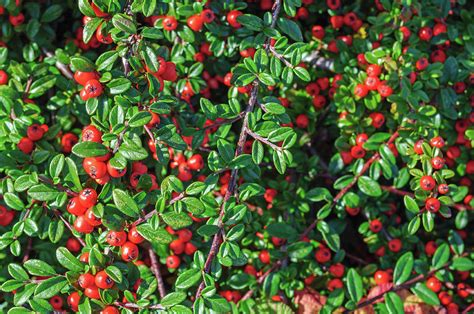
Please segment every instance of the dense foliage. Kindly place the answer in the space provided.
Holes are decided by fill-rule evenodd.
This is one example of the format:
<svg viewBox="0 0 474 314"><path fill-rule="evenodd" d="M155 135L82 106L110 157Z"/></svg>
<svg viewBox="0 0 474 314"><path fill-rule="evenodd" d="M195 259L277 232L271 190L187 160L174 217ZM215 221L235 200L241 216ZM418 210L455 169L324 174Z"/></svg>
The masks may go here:
<svg viewBox="0 0 474 314"><path fill-rule="evenodd" d="M463 313L473 312L473 231L474 127L474 56L474 12L465 0L370 0L366 1L262 0L235 1L105 0L0 0L0 264L0 310L10 313L91 312L109 313L156 312L184 313L229 312L323 313L359 311L366 313Z"/></svg>

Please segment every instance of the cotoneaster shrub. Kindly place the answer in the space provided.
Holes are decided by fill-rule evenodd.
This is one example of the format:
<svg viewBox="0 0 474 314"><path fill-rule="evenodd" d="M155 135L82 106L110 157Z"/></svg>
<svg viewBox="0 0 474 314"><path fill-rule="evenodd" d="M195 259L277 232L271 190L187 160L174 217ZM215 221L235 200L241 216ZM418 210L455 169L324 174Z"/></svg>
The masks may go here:
<svg viewBox="0 0 474 314"><path fill-rule="evenodd" d="M0 261L0 310L10 313L50 313L54 311L89 313L204 313L208 312L337 313L473 313L473 301L473 153L474 13L467 0L342 1L285 0L237 1L211 0L206 2L157 0L0 0L1 45L0 52Z"/></svg>

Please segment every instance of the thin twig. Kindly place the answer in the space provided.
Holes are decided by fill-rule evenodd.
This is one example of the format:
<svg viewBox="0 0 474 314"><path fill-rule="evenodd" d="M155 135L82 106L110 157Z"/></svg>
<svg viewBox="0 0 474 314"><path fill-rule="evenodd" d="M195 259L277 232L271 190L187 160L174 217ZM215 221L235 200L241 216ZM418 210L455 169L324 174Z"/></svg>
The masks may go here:
<svg viewBox="0 0 474 314"><path fill-rule="evenodd" d="M331 206L331 210L335 206L344 195L356 184L358 180L365 172L369 170L370 166L376 161L380 159L380 154L377 152L368 160L366 162L363 166L360 172L354 176L353 180L345 187L339 192L333 200ZM310 226L306 228L304 232L300 235L300 239L305 237L314 229L318 222L316 218ZM392 144L399 135L398 129L392 135L387 142L387 145Z"/></svg>
<svg viewBox="0 0 474 314"><path fill-rule="evenodd" d="M273 264L271 268L270 268L263 274L257 279L257 284L260 285L261 285L268 276L275 270L281 266L282 262L280 261L279 261L274 264ZM241 301L248 299L253 295L254 291L254 289L252 289L248 291L247 292L242 298Z"/></svg>
<svg viewBox="0 0 474 314"><path fill-rule="evenodd" d="M293 69L295 66L290 63L284 56L276 51L275 48L270 45L268 45L268 50L278 59L285 64L285 66Z"/></svg>
<svg viewBox="0 0 474 314"><path fill-rule="evenodd" d="M219 230L215 235L212 242L211 247L203 268L203 275L208 274L210 270L213 261L220 247L222 241L223 231L223 225L224 209L226 204L235 191L237 185L238 175L238 168L231 171L231 177L229 181L228 188L224 196L224 198L220 207L217 223ZM245 113L236 150L234 156L236 157L242 154L245 143L247 139L249 114L252 112L257 102L259 84L259 80L255 80L252 87L248 104ZM273 5L272 10L272 20L270 28L275 28L277 20L281 7L281 0L276 0ZM205 282L201 280L195 296L195 301L199 298L205 286ZM269 37L267 40L267 53L270 41Z"/></svg>
<svg viewBox="0 0 474 314"><path fill-rule="evenodd" d="M278 151L282 151L282 148L259 135L249 129L248 128L246 132L255 139L269 146L273 149Z"/></svg>
<svg viewBox="0 0 474 314"><path fill-rule="evenodd" d="M148 251L151 262L151 270L155 276L158 286L158 290L161 299L165 297L166 296L166 292L162 276L159 267L159 263L157 259L156 255L153 250L154 249L150 247Z"/></svg>
<svg viewBox="0 0 474 314"><path fill-rule="evenodd" d="M71 232L74 236L74 230L73 228L67 220L63 217L62 213L58 211L54 211L54 213L57 217L61 219L66 226ZM80 243L82 246L86 246L86 245L83 239L79 237L76 236L76 238Z"/></svg>
<svg viewBox="0 0 474 314"><path fill-rule="evenodd" d="M72 72L67 65L64 64L56 60L55 67L60 71L62 75L71 80L73 80L74 77ZM54 57L54 54L46 49L47 48L42 48L43 53L48 57Z"/></svg>
<svg viewBox="0 0 474 314"><path fill-rule="evenodd" d="M50 179L45 176L41 175L39 176L38 177L39 181L40 181L44 183L49 184L55 187L59 190L67 193L69 197L70 196L76 196L79 194L75 192L59 183L58 184L54 184L54 182Z"/></svg>

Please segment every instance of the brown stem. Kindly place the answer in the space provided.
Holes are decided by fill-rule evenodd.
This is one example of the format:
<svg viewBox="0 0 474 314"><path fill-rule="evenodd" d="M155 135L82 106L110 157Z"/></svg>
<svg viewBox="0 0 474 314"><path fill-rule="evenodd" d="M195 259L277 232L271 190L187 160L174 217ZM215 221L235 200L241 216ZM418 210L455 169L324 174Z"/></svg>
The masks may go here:
<svg viewBox="0 0 474 314"><path fill-rule="evenodd" d="M73 80L74 77L72 72L67 65L64 64L58 61L56 61L55 65L57 69L61 72L62 75L71 80ZM42 48L43 53L48 57L54 57L54 54L46 49L47 48Z"/></svg>
<svg viewBox="0 0 474 314"><path fill-rule="evenodd" d="M331 206L331 210L335 206L344 195L356 184L358 180L365 172L369 170L370 166L376 161L380 159L380 155L377 151L363 166L360 172L354 176L353 180L337 194L333 200ZM314 229L318 222L318 219L313 221L313 223L300 235L300 239L305 237ZM387 142L387 145L392 144L399 135L398 129L392 135Z"/></svg>
<svg viewBox="0 0 474 314"><path fill-rule="evenodd" d="M162 276L159 267L159 263L157 259L156 255L153 250L153 248L149 248L148 252L151 262L151 270L155 276L157 281L158 286L158 290L161 299L165 297L166 296L166 292Z"/></svg>
<svg viewBox="0 0 474 314"><path fill-rule="evenodd" d="M257 134L249 129L246 132L252 137L256 140L257 140L269 146L273 149L278 151L282 151L282 148L271 142L267 139Z"/></svg>
<svg viewBox="0 0 474 314"><path fill-rule="evenodd" d="M281 54L276 51L275 48L270 45L269 44L268 49L268 50L278 59L285 64L285 66L290 68L294 68L296 66L294 66Z"/></svg>
<svg viewBox="0 0 474 314"><path fill-rule="evenodd" d="M74 236L73 228L67 220L63 217L62 213L58 211L54 211L54 213L57 217L61 219L66 226L71 232ZM86 245L83 239L79 237L76 237L76 238L80 243L82 246L86 246Z"/></svg>
<svg viewBox="0 0 474 314"><path fill-rule="evenodd" d="M75 192L59 183L58 184L54 184L54 182L50 179L45 176L42 175L38 176L39 180L39 181L51 185L55 187L59 190L67 193L69 197L70 196L76 196L79 194Z"/></svg>
<svg viewBox="0 0 474 314"><path fill-rule="evenodd" d="M209 273L213 261L220 247L222 241L223 231L223 225L224 209L226 204L235 191L237 185L238 175L238 168L231 171L231 177L219 211L219 215L217 223L219 230L215 235L212 242L211 247L203 268L203 275ZM257 102L259 84L259 80L255 80L252 87L248 105L246 109L237 145L234 156L236 157L242 154L244 146L247 140L249 115L253 110ZM281 7L281 0L276 0L273 5L272 10L272 20L270 28L275 28L277 20ZM204 281L201 280L194 299L196 300L200 297L205 285ZM266 48L268 53L270 38L268 38Z"/></svg>

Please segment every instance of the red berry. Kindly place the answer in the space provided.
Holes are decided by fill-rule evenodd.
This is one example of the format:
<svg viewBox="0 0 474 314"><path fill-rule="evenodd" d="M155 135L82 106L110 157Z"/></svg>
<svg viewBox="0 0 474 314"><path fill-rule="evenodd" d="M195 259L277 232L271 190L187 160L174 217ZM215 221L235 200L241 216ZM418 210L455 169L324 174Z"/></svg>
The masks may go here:
<svg viewBox="0 0 474 314"><path fill-rule="evenodd" d="M198 32L202 30L203 24L203 18L199 15L191 15L187 20L187 24L193 31Z"/></svg>
<svg viewBox="0 0 474 314"><path fill-rule="evenodd" d="M269 264L271 259L270 256L269 252L266 250L262 250L259 254L259 260L264 264Z"/></svg>
<svg viewBox="0 0 474 314"><path fill-rule="evenodd" d="M118 169L111 165L110 160L107 163L107 171L110 176L114 178L118 178L123 177L126 173L128 168Z"/></svg>
<svg viewBox="0 0 474 314"><path fill-rule="evenodd" d="M93 211L93 209L92 207L88 209L84 215L85 218L88 223L93 226L98 226L102 224L102 223L101 219L96 216Z"/></svg>
<svg viewBox="0 0 474 314"><path fill-rule="evenodd" d="M333 10L337 10L341 5L341 4L340 0L326 0L326 3L329 9Z"/></svg>
<svg viewBox="0 0 474 314"><path fill-rule="evenodd" d="M416 154L421 155L423 154L423 150L422 146L424 141L422 140L420 140L416 142L413 149Z"/></svg>
<svg viewBox="0 0 474 314"><path fill-rule="evenodd" d="M0 71L0 85L6 85L8 82L8 75L5 71L1 70Z"/></svg>
<svg viewBox="0 0 474 314"><path fill-rule="evenodd" d="M127 235L126 232L122 231L115 231L111 230L113 231L109 231L106 237L106 240L109 245L114 246L120 246L124 245L127 239Z"/></svg>
<svg viewBox="0 0 474 314"><path fill-rule="evenodd" d="M95 278L92 274L88 273L86 273L79 276L78 281L79 286L84 289L95 285Z"/></svg>
<svg viewBox="0 0 474 314"><path fill-rule="evenodd" d="M187 166L192 170L198 170L196 171L203 169L204 165L204 162L202 156L199 154L195 154L189 158L187 162Z"/></svg>
<svg viewBox="0 0 474 314"><path fill-rule="evenodd" d="M366 68L366 72L369 77L378 77L381 73L382 69L379 65L375 64L371 64Z"/></svg>
<svg viewBox="0 0 474 314"><path fill-rule="evenodd" d="M422 27L419 31L418 36L419 34L419 38L423 41L430 41L433 35L433 33L430 27Z"/></svg>
<svg viewBox="0 0 474 314"><path fill-rule="evenodd" d="M392 276L386 271L380 270L376 272L375 271L374 277L375 283L378 285L386 284L388 283L392 280Z"/></svg>
<svg viewBox="0 0 474 314"><path fill-rule="evenodd" d="M442 287L442 283L435 277L430 277L426 282L427 287L432 290L432 291L437 293L438 292L440 291Z"/></svg>
<svg viewBox="0 0 474 314"><path fill-rule="evenodd" d="M174 269L178 268L181 262L180 258L177 256L175 255L171 255L166 258L166 263L167 267L171 269Z"/></svg>
<svg viewBox="0 0 474 314"><path fill-rule="evenodd" d="M237 21L238 16L242 15L243 14L241 11L235 10L233 10L229 12L228 13L226 17L226 18L229 24L234 28L240 28L241 26L242 25L238 22Z"/></svg>
<svg viewBox="0 0 474 314"><path fill-rule="evenodd" d="M330 250L324 247L318 248L315 254L315 258L317 262L322 264L327 262L331 260L331 254Z"/></svg>
<svg viewBox="0 0 474 314"><path fill-rule="evenodd" d="M428 191L430 191L434 189L436 184L435 179L434 181L433 177L427 175L420 178L420 186L423 190Z"/></svg>
<svg viewBox="0 0 474 314"><path fill-rule="evenodd" d="M102 136L102 132L99 131L96 127L92 125L87 125L89 126L84 127L82 131L82 141L89 141L101 143L102 142L101 138Z"/></svg>
<svg viewBox="0 0 474 314"><path fill-rule="evenodd" d="M66 248L70 251L74 253L79 252L81 249L81 245L79 241L75 238L71 237L66 242Z"/></svg>
<svg viewBox="0 0 474 314"><path fill-rule="evenodd" d="M178 25L178 23L175 17L173 16L167 16L163 19L162 24L163 22L163 28L168 31L172 31L176 29Z"/></svg>
<svg viewBox="0 0 474 314"><path fill-rule="evenodd" d="M38 124L33 124L27 128L27 134L28 138L32 141L36 141L40 140L43 136L45 132L43 128Z"/></svg>
<svg viewBox="0 0 474 314"><path fill-rule="evenodd" d="M60 311L62 309L63 305L63 300L60 296L56 295L57 296L53 296L49 301L54 310Z"/></svg>
<svg viewBox="0 0 474 314"><path fill-rule="evenodd" d="M354 95L357 97L362 98L368 95L369 90L366 86L362 84L358 84L355 88L354 91Z"/></svg>
<svg viewBox="0 0 474 314"><path fill-rule="evenodd" d="M67 302L69 306L73 311L77 312L78 310L79 303L81 298L78 292L75 291L70 294L67 299Z"/></svg>
<svg viewBox="0 0 474 314"><path fill-rule="evenodd" d="M449 187L448 185L443 183L438 186L438 193L442 194L443 195L448 193L449 191Z"/></svg>
<svg viewBox="0 0 474 314"><path fill-rule="evenodd" d="M202 18L204 23L210 23L215 19L215 15L213 11L210 9L204 9L200 14Z"/></svg>
<svg viewBox="0 0 474 314"><path fill-rule="evenodd" d="M103 289L109 289L113 287L114 286L114 282L107 274L104 270L102 270L97 273L95 277L95 284L98 288Z"/></svg>
<svg viewBox="0 0 474 314"><path fill-rule="evenodd" d="M116 307L112 306L107 306L99 313L102 314L120 314L120 312Z"/></svg>
<svg viewBox="0 0 474 314"><path fill-rule="evenodd" d="M138 244L142 243L145 240L137 230L138 229L134 226L130 228L128 232L128 240L133 243Z"/></svg>
<svg viewBox="0 0 474 314"><path fill-rule="evenodd" d="M91 177L95 179L101 178L107 175L107 167L105 162L98 161L97 158L91 157L93 158L85 158L83 161L83 167L87 174Z"/></svg>
<svg viewBox="0 0 474 314"><path fill-rule="evenodd" d="M400 251L402 247L402 243L400 239L393 239L388 242L388 247L390 251L394 252L398 252Z"/></svg>
<svg viewBox="0 0 474 314"><path fill-rule="evenodd" d="M103 87L99 81L95 79L94 79L87 81L87 82L84 86L85 93L87 97L87 99L91 98L95 98L99 96L103 93Z"/></svg>
<svg viewBox="0 0 474 314"><path fill-rule="evenodd" d="M435 157L431 159L431 164L434 169L438 170L442 168L445 164L445 160L443 158L439 157Z"/></svg>
<svg viewBox="0 0 474 314"><path fill-rule="evenodd" d="M369 226L370 230L375 233L377 233L381 231L383 226L382 222L378 219L374 219L370 222Z"/></svg>
<svg viewBox="0 0 474 314"><path fill-rule="evenodd" d="M124 261L129 262L130 262L138 258L139 250L137 245L131 242L127 242L122 246L121 251L121 256Z"/></svg>
<svg viewBox="0 0 474 314"><path fill-rule="evenodd" d="M27 137L25 137L21 139L17 145L18 149L22 151L22 152L26 154L30 154L33 151L34 147L34 142L30 139Z"/></svg>
<svg viewBox="0 0 474 314"><path fill-rule="evenodd" d="M434 147L440 148L444 147L445 143L444 140L440 136L436 136L430 140L430 145Z"/></svg>
<svg viewBox="0 0 474 314"><path fill-rule="evenodd" d="M93 80L93 79L97 80L100 78L97 72L86 72L76 71L74 74L74 78L77 83L84 86L89 80Z"/></svg>
<svg viewBox="0 0 474 314"><path fill-rule="evenodd" d="M336 263L338 264L334 264L329 267L329 271L331 274L333 276L337 278L342 278L344 274L345 270L345 266L342 264L340 263Z"/></svg>
<svg viewBox="0 0 474 314"><path fill-rule="evenodd" d="M191 242L187 242L189 243L186 243L184 249L184 253L187 255L192 255L197 251L197 247L193 244Z"/></svg>
<svg viewBox="0 0 474 314"><path fill-rule="evenodd" d="M366 153L364 149L360 146L353 146L351 149L351 156L356 159L362 158L364 157Z"/></svg>
<svg viewBox="0 0 474 314"><path fill-rule="evenodd" d="M97 193L94 189L88 188L84 188L79 194L79 198L80 204L86 208L89 208L94 206L97 202Z"/></svg>
<svg viewBox="0 0 474 314"><path fill-rule="evenodd" d="M320 40L324 39L325 33L324 27L323 27L319 25L316 25L312 27L312 35L316 38Z"/></svg>
<svg viewBox="0 0 474 314"><path fill-rule="evenodd" d="M381 113L373 112L375 113L371 113L369 116L372 120L372 126L378 129L378 128L382 127L385 121L385 118L383 114Z"/></svg>
<svg viewBox="0 0 474 314"><path fill-rule="evenodd" d="M94 227L88 223L84 216L78 216L74 222L74 226L75 230L81 233L87 234L92 232L94 229Z"/></svg>
<svg viewBox="0 0 474 314"><path fill-rule="evenodd" d="M92 299L100 300L100 294L98 289L94 284L94 286L86 288L84 291L84 295Z"/></svg>
<svg viewBox="0 0 474 314"><path fill-rule="evenodd" d="M439 211L441 205L439 200L435 198L427 198L425 202L425 208L429 211L433 213L435 213Z"/></svg>

